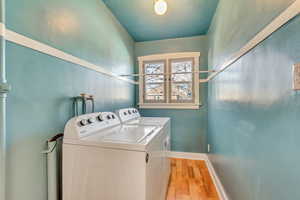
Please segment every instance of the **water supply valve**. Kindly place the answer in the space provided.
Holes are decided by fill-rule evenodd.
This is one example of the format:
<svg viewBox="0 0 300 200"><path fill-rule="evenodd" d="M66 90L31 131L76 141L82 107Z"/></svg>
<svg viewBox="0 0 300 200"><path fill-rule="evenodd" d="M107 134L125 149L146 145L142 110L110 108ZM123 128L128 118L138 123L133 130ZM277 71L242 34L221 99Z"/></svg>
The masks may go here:
<svg viewBox="0 0 300 200"><path fill-rule="evenodd" d="M5 94L9 92L11 90L11 86L7 83L0 83L0 92L1 94Z"/></svg>

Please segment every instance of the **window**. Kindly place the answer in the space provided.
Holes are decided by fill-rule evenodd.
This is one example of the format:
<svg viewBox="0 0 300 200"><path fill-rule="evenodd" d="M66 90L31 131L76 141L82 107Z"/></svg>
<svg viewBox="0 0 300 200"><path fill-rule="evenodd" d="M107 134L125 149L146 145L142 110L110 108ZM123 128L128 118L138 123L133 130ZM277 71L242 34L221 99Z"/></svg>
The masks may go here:
<svg viewBox="0 0 300 200"><path fill-rule="evenodd" d="M166 64L164 60L160 61L155 61L145 62L143 63L144 83L144 103L148 102L149 103L154 102L158 103L159 102L166 102L166 84L165 80Z"/></svg>
<svg viewBox="0 0 300 200"><path fill-rule="evenodd" d="M199 108L199 75L198 71L200 52L189 52L187 53L182 53L166 54L154 55L139 57L139 73L140 77L139 84L139 106L142 108L175 108L194 109Z"/></svg>

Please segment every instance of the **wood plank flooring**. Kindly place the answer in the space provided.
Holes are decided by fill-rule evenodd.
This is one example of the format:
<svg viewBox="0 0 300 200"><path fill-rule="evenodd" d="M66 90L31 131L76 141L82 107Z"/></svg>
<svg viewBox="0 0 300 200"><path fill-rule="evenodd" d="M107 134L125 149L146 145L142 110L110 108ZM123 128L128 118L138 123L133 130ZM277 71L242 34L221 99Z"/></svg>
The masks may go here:
<svg viewBox="0 0 300 200"><path fill-rule="evenodd" d="M216 189L214 185L205 162L206 161L200 160L173 159L172 157L171 162L171 174L167 196L167 200L219 200Z"/></svg>

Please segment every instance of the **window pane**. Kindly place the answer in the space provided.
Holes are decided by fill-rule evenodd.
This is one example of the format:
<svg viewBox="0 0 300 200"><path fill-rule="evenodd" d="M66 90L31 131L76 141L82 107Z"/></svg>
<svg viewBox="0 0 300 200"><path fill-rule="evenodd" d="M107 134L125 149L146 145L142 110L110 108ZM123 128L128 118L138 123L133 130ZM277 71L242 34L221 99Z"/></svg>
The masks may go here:
<svg viewBox="0 0 300 200"><path fill-rule="evenodd" d="M188 73L193 71L193 61L191 60L174 60L172 61L171 62L171 69L172 73L180 73L178 74L172 74L172 81L179 82L186 81L184 82L190 81L191 83L192 79L192 73Z"/></svg>
<svg viewBox="0 0 300 200"><path fill-rule="evenodd" d="M171 100L174 101L189 101L193 99L192 88L192 83L172 83Z"/></svg>
<svg viewBox="0 0 300 200"><path fill-rule="evenodd" d="M153 62L151 63L145 63L144 68L145 72L143 73L148 74L155 74L164 73L164 62Z"/></svg>
<svg viewBox="0 0 300 200"><path fill-rule="evenodd" d="M145 87L145 100L156 100L154 101L164 100L164 84L146 84Z"/></svg>
<svg viewBox="0 0 300 200"><path fill-rule="evenodd" d="M180 60L176 61L175 59L175 61L173 60L171 64L172 70L171 68L172 72L172 73L187 72L192 72L193 66L193 61L191 60Z"/></svg>
<svg viewBox="0 0 300 200"><path fill-rule="evenodd" d="M162 75L149 75L145 76L145 79L146 83L163 83L164 81L164 76Z"/></svg>
<svg viewBox="0 0 300 200"><path fill-rule="evenodd" d="M192 82L192 74L190 73L186 74L173 74L172 77L172 81L179 82L184 82L182 81L187 82Z"/></svg>

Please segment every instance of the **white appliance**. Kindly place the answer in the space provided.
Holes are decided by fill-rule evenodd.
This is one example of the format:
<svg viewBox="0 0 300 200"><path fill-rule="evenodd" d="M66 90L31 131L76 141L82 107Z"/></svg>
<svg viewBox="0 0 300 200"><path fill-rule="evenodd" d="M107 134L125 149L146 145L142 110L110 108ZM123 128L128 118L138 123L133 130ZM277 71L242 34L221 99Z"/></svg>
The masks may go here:
<svg viewBox="0 0 300 200"><path fill-rule="evenodd" d="M167 186L165 183L168 171L160 169L166 169L166 147L164 142L166 136L163 131L162 127L156 126L122 125L119 119L114 113L106 112L83 115L73 118L66 124L63 143L63 200L164 200Z"/></svg>
<svg viewBox="0 0 300 200"><path fill-rule="evenodd" d="M164 117L141 117L140 113L139 112L136 108L125 108L123 109L117 110L116 113L120 119L123 124L128 125L149 126L149 125L154 126L161 126L162 128L164 142L164 155L165 157L163 167L164 174L163 181L163 193L167 193L167 189L169 181L169 178L171 170L170 165L170 161L168 158L168 153L171 149L171 122L170 118Z"/></svg>

